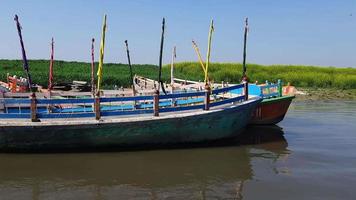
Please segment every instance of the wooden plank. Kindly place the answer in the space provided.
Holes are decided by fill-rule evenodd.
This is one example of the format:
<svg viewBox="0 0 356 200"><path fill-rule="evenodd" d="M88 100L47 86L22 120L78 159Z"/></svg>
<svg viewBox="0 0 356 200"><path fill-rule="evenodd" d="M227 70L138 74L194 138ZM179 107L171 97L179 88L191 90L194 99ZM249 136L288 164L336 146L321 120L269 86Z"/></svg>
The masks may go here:
<svg viewBox="0 0 356 200"><path fill-rule="evenodd" d="M171 112L184 111L191 110L202 109L204 108L204 104L199 104L201 105L185 106L179 107L181 106L175 107L171 107L161 108L160 107L159 112Z"/></svg>
<svg viewBox="0 0 356 200"><path fill-rule="evenodd" d="M47 119L60 118L81 118L94 117L96 113L90 112L87 113L39 113L37 114L39 118Z"/></svg>

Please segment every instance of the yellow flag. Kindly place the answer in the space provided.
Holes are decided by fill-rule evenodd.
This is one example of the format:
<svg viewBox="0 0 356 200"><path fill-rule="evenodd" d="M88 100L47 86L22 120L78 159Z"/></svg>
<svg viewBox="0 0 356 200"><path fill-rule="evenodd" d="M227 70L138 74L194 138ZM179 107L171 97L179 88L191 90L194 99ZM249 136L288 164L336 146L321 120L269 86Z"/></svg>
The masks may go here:
<svg viewBox="0 0 356 200"><path fill-rule="evenodd" d="M210 61L210 56L211 46L212 36L214 29L213 20L211 20L210 28L209 32L208 41L207 58L206 56L205 74L205 84L207 84L209 80L208 79L208 69Z"/></svg>
<svg viewBox="0 0 356 200"><path fill-rule="evenodd" d="M106 20L107 16L105 15L104 14L104 18L102 30L102 35L100 47L100 55L98 68L97 75L98 79L97 86L97 91L99 94L100 90L100 86L102 81L103 63L104 56L105 40L106 24Z"/></svg>

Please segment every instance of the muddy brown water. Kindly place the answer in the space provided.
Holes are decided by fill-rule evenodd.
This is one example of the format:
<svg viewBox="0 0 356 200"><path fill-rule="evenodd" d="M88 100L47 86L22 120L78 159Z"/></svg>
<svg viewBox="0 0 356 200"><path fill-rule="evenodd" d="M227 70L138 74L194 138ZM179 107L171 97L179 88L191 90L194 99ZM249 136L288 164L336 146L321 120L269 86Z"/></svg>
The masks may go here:
<svg viewBox="0 0 356 200"><path fill-rule="evenodd" d="M356 101L340 101L308 102L304 101L293 103L284 121L277 126L263 127L249 127L242 137L219 145L180 149L94 153L20 154L0 154L0 200L14 199L18 200L25 199L41 200L46 199L91 199L95 200L118 199L275 199L356 199Z"/></svg>

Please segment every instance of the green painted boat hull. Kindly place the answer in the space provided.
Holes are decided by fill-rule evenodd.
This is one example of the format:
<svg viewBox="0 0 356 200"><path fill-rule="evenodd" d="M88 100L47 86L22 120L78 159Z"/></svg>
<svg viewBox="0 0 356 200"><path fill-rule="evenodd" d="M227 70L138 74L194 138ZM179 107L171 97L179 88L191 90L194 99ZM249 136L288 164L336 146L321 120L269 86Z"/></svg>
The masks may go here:
<svg viewBox="0 0 356 200"><path fill-rule="evenodd" d="M0 150L5 151L31 151L54 150L83 149L93 149L120 148L137 147L148 146L159 147L163 145L192 143L197 143L233 137L239 134L247 124L253 111L261 99L248 101L240 105L233 106L215 111L199 111L204 114L197 114L179 117L151 117L147 120L130 122L130 121L115 123L101 123L103 122L54 125L4 126L0 127Z"/></svg>

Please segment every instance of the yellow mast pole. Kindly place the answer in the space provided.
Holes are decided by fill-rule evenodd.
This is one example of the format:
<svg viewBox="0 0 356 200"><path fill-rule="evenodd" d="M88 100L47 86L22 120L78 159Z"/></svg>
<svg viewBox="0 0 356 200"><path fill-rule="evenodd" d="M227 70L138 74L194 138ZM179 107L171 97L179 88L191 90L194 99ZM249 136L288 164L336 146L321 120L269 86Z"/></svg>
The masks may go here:
<svg viewBox="0 0 356 200"><path fill-rule="evenodd" d="M202 59L199 49L197 45L193 39L192 41L193 47L195 51L196 52L201 66L203 70L205 76L206 71L205 66Z"/></svg>
<svg viewBox="0 0 356 200"><path fill-rule="evenodd" d="M211 20L210 28L209 33L208 40L208 44L207 55L206 59L205 74L205 84L207 85L209 80L208 79L208 70L210 61L210 57L211 47L212 36L214 29L213 20Z"/></svg>
<svg viewBox="0 0 356 200"><path fill-rule="evenodd" d="M106 21L107 17L105 13L104 17L102 31L102 35L100 49L100 55L98 69L97 74L98 78L97 87L97 95L100 96L100 88L102 80L103 64L104 55L105 41L106 23Z"/></svg>

